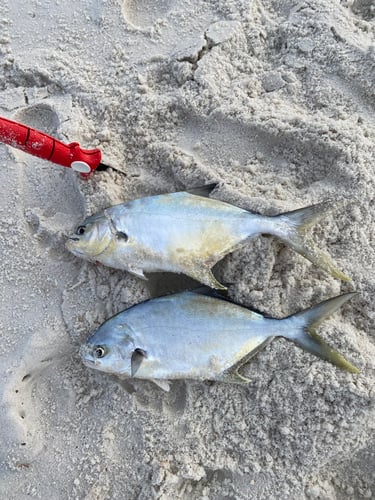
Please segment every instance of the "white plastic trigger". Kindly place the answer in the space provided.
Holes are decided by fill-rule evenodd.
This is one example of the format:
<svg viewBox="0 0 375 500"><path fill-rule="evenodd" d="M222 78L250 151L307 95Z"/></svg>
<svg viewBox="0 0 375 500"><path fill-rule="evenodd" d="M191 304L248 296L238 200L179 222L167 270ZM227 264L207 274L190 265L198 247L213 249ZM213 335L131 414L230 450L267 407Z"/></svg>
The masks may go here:
<svg viewBox="0 0 375 500"><path fill-rule="evenodd" d="M81 173L89 173L91 172L91 168L86 162L82 161L73 161L71 164L71 168L75 171Z"/></svg>

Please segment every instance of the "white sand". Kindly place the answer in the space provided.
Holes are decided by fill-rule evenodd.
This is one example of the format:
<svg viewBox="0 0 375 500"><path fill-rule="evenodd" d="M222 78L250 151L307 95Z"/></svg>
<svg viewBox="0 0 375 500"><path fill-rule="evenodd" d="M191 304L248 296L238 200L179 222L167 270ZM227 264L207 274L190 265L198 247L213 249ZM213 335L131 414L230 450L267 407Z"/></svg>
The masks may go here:
<svg viewBox="0 0 375 500"><path fill-rule="evenodd" d="M33 125L67 142L78 141L85 147L101 147L105 161L126 172L124 176L108 170L84 181L68 170L0 145L0 278L1 282L0 499L243 499L360 499L375 496L374 412L374 190L374 8L371 0L338 1L214 0L14 0L0 3L0 114ZM64 250L64 235L88 213L132 198L221 181L215 197L266 214L295 209L331 197L346 195L349 205L317 227L313 237L354 280L349 284L333 279L272 238L260 237L216 266L218 279L232 283L231 297L280 318L342 292L357 289L361 294L325 323L320 333L363 371L357 376L345 373L282 340L275 341L243 370L253 380L247 388L214 383L174 382L170 394L145 381L119 383L115 379L82 366L78 354L79 344L110 315L170 287L187 286L187 280L154 276L144 283L126 273L86 264Z"/></svg>

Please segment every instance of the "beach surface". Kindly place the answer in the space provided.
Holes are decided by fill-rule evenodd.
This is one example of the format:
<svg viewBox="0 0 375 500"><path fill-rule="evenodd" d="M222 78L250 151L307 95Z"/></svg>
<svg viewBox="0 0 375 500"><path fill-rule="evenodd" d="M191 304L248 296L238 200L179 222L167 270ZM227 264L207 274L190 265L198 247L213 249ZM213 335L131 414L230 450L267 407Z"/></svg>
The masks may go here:
<svg viewBox="0 0 375 500"><path fill-rule="evenodd" d="M375 42L374 6L370 0L335 1L249 0L16 0L0 3L0 115L25 123L68 143L76 141L86 148L100 147L104 162L114 167L84 180L72 171L0 144L0 497L5 500L42 499L132 500L313 499L340 500L375 497L375 329L375 179L374 170ZM276 339L241 370L252 381L247 386L195 381L174 381L168 393L148 381L118 379L83 366L78 348L97 327L115 313L151 297L195 286L183 276L154 274L145 282L126 273L79 260L65 249L66 235L88 215L111 205L154 194L183 190L218 181L213 197L265 215L278 214L332 198L345 200L342 207L311 230L315 241L352 280L346 283L330 276L273 238L259 236L221 261L214 269L220 282L230 283L229 296L240 303L280 319L343 292L360 292L321 326L319 334L362 371L355 376L307 354L287 340Z"/></svg>

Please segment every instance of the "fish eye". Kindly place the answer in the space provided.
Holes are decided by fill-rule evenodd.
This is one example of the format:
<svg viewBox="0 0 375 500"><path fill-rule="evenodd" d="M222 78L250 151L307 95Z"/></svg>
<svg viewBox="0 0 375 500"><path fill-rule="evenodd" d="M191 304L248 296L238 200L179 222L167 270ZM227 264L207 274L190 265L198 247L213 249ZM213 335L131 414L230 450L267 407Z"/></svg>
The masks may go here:
<svg viewBox="0 0 375 500"><path fill-rule="evenodd" d="M99 346L95 346L93 353L94 357L96 358L100 358L104 357L105 353L106 352L104 347L97 345Z"/></svg>
<svg viewBox="0 0 375 500"><path fill-rule="evenodd" d="M79 226L76 231L76 234L81 235L83 235L85 232L86 226Z"/></svg>

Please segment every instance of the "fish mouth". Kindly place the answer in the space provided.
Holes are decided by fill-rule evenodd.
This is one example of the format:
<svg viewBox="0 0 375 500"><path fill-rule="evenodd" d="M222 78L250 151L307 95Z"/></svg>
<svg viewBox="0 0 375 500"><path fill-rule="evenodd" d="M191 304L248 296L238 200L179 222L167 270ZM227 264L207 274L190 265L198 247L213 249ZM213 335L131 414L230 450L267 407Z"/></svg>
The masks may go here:
<svg viewBox="0 0 375 500"><path fill-rule="evenodd" d="M79 257L83 258L87 260L96 259L100 255L106 251L110 244L112 240L106 241L99 241L98 243L94 240L93 242L89 241L88 242L74 235L66 236L65 246L70 252Z"/></svg>
<svg viewBox="0 0 375 500"><path fill-rule="evenodd" d="M77 242L81 241L80 240L79 238L73 237L68 237L68 238L65 243L65 247L72 253L80 257L84 255L84 252L78 248L77 247Z"/></svg>
<svg viewBox="0 0 375 500"><path fill-rule="evenodd" d="M95 360L91 359L87 357L81 357L83 364L89 367L93 368L97 368Z"/></svg>
<svg viewBox="0 0 375 500"><path fill-rule="evenodd" d="M79 242L79 238L74 236L69 236L65 235L66 241L65 239L65 244L69 249L69 246L75 246L75 243L78 242Z"/></svg>
<svg viewBox="0 0 375 500"><path fill-rule="evenodd" d="M87 354L81 354L81 360L83 364L89 368L101 371L105 371L100 363L100 361L96 359L94 359L91 355Z"/></svg>

